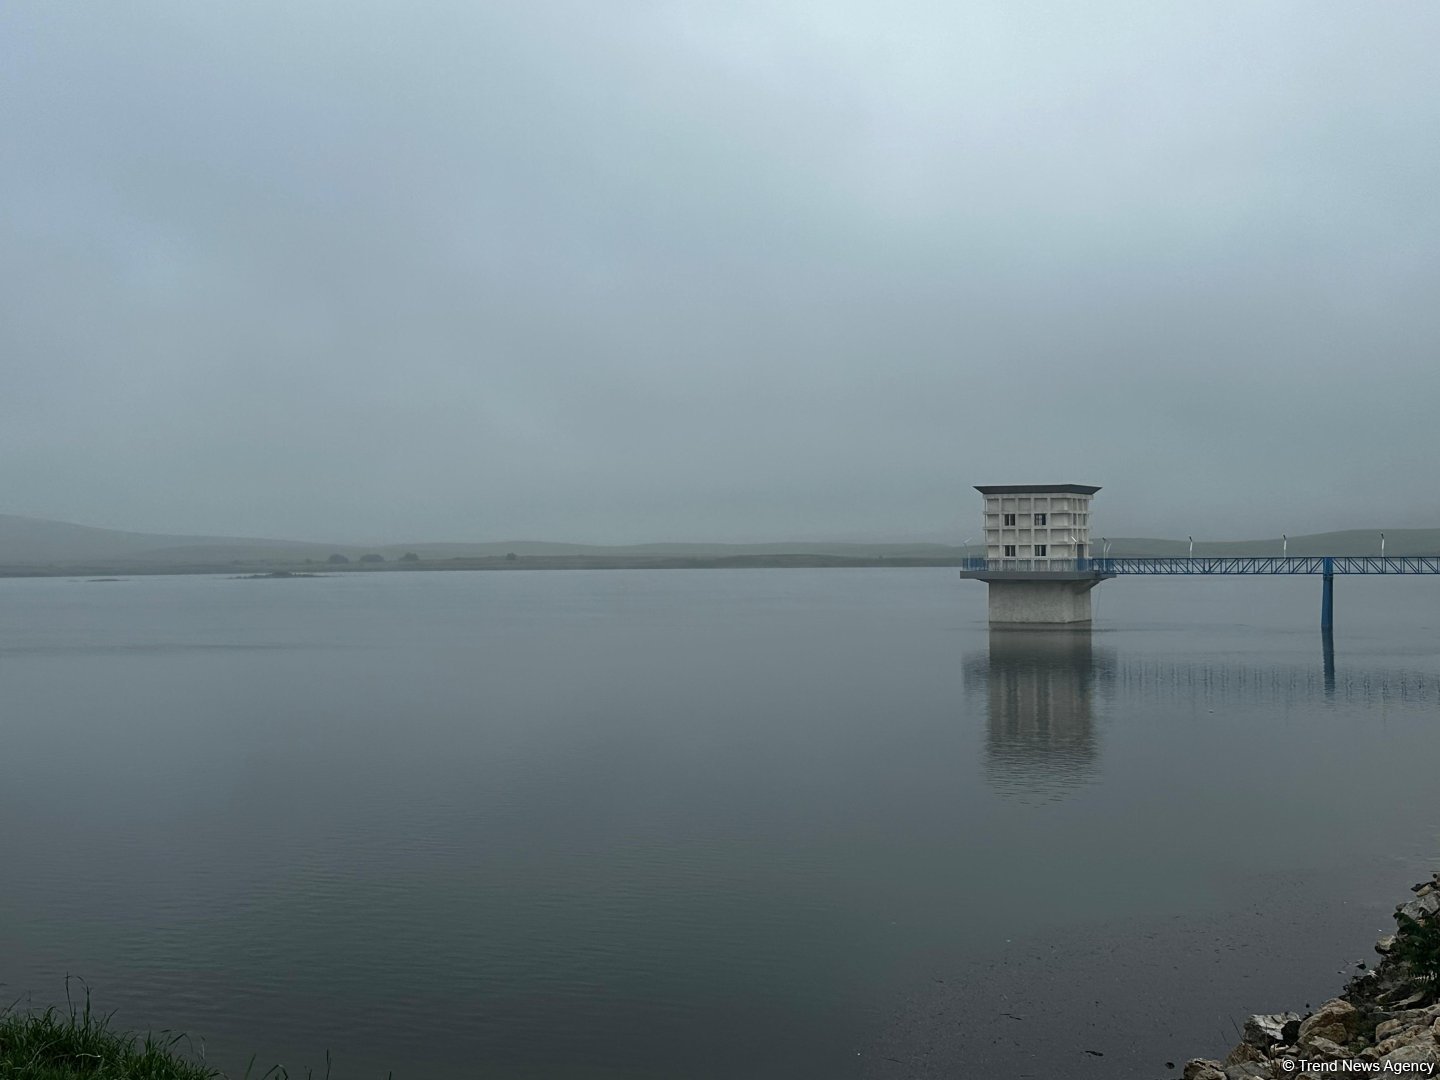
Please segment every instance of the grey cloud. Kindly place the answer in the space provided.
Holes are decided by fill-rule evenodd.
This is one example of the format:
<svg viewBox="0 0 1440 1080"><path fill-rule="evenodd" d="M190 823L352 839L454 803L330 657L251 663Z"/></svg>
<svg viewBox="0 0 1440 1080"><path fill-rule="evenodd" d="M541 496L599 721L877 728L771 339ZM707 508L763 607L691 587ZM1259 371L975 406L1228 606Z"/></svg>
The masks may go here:
<svg viewBox="0 0 1440 1080"><path fill-rule="evenodd" d="M143 4L73 8L32 2L0 13L3 115L13 157L0 176L1 510L135 529L360 539L540 537L592 541L846 537L960 539L979 512L969 484L1052 479L1103 484L1096 523L1110 533L1246 536L1384 524L1434 525L1435 284L1440 102L1430 90L1437 12L1430 4L1168 5L938 4Z"/></svg>

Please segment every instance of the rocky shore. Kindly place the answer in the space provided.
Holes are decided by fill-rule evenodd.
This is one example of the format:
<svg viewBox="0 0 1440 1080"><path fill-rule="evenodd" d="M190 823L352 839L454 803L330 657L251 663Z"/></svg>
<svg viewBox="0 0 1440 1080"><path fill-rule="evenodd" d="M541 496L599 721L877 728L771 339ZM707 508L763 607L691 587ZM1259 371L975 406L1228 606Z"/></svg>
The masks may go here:
<svg viewBox="0 0 1440 1080"><path fill-rule="evenodd" d="M1244 1025L1242 1041L1221 1061L1194 1058L1185 1065L1182 1080L1278 1080L1285 1077L1322 1076L1440 1076L1440 872L1413 887L1414 898L1396 909L1397 930L1375 944L1381 961L1351 980L1341 994L1306 1016L1290 1013L1251 1016Z"/></svg>

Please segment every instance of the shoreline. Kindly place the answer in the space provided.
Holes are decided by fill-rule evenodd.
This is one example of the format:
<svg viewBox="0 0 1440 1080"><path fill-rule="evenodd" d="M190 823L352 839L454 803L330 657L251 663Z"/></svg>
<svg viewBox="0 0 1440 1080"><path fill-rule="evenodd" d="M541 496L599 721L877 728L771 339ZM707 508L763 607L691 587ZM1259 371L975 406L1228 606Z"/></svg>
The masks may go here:
<svg viewBox="0 0 1440 1080"><path fill-rule="evenodd" d="M333 574L405 572L589 570L922 568L960 568L965 564L961 557L863 557L820 555L654 556L520 556L516 555L432 560L337 564L319 561L301 563L253 561L217 563L142 565L119 563L0 567L0 578L75 578L222 575L264 578L328 576Z"/></svg>
<svg viewBox="0 0 1440 1080"><path fill-rule="evenodd" d="M1440 874L1411 887L1413 898L1395 908L1397 932L1383 935L1374 947L1380 961L1351 978L1340 994L1303 1013L1252 1014L1244 1023L1239 1042L1222 1059L1192 1058L1183 1065L1181 1080L1281 1080L1288 1077L1362 1075L1440 1077L1440 979L1416 971L1428 959L1431 971L1440 973ZM108 1016L92 1013L87 993L84 1005L25 1012L0 1009L0 1068L13 1063L6 1054L21 1053L28 1068L52 1064L43 1055L52 1053L59 1064L78 1052L104 1062L116 1080L224 1080L228 1075L179 1050L184 1041L168 1033L162 1036L111 1029ZM1002 1075L1068 1077L1095 1073L1113 1079L1141 1075L1109 1046L1106 1053L1085 1049L1093 1068L1028 1071L1008 1071ZM883 1076L966 1076L952 1065L933 1071L938 1062L922 1063L889 1056L879 1059ZM18 1076L50 1074L21 1071ZM1165 1075L1176 1075L1169 1062Z"/></svg>
<svg viewBox="0 0 1440 1080"><path fill-rule="evenodd" d="M1374 947L1381 960L1352 978L1338 995L1303 1015L1297 1012L1251 1015L1245 1022L1241 1039L1223 1059L1191 1058L1184 1066L1181 1080L1281 1080L1286 1077L1339 1075L1440 1076L1440 871L1412 887L1413 898L1395 908L1396 932L1382 936Z"/></svg>

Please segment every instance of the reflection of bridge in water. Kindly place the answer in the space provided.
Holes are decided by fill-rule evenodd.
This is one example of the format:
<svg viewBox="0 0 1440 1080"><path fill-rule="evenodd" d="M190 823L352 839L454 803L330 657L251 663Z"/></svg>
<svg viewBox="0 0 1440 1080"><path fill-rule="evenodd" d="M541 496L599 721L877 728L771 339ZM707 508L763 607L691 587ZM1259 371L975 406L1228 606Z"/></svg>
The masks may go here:
<svg viewBox="0 0 1440 1080"><path fill-rule="evenodd" d="M1304 704L1309 702L1440 704L1440 679L1433 673L1392 669L1337 668L1332 650L1326 649L1315 665L1292 664L1267 666L1217 661L1191 661L1140 658L1115 661L1112 676L1105 680L1106 692L1217 705L1277 703Z"/></svg>
<svg viewBox="0 0 1440 1080"><path fill-rule="evenodd" d="M1330 634L1323 635L1315 664L1262 664L1143 656L1121 658L1111 649L1093 647L1089 634L996 631L990 634L988 651L969 654L962 663L967 697L985 696L986 736L985 775L1001 789L1054 796L1091 780L1098 770L1101 743L1095 729L1096 714L1121 701L1183 703L1210 709L1245 705L1368 704L1396 703L1440 707L1440 676L1433 672L1337 666Z"/></svg>

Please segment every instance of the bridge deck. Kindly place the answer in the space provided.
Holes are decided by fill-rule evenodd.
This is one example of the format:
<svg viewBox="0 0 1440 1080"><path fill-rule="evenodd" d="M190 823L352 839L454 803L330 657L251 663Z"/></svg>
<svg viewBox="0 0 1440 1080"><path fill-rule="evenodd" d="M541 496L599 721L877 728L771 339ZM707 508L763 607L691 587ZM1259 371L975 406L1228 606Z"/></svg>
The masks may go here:
<svg viewBox="0 0 1440 1080"><path fill-rule="evenodd" d="M1174 557L1114 557L1079 559L966 559L962 568L967 574L979 572L1002 573L1078 573L1107 576L1114 575L1329 575L1440 574L1440 555L1427 556Z"/></svg>

